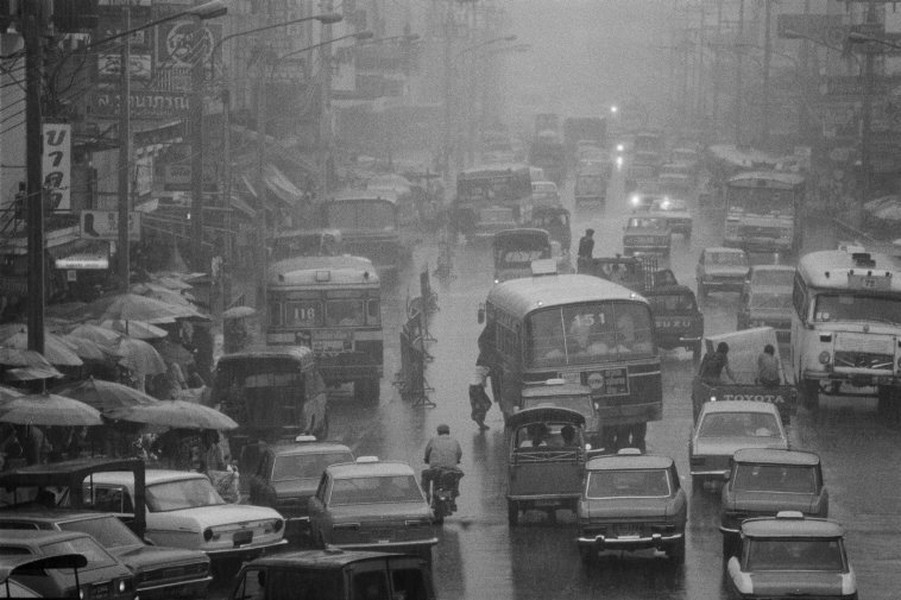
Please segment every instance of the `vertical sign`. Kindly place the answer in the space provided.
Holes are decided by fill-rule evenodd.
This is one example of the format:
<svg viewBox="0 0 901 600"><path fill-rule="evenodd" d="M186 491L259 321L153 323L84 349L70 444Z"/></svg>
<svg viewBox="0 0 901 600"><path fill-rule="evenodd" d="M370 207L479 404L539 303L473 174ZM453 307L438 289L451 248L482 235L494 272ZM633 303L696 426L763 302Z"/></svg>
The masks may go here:
<svg viewBox="0 0 901 600"><path fill-rule="evenodd" d="M71 125L58 123L44 123L43 128L44 141L43 146L43 166L44 184L49 202L49 210L54 211L66 211L71 210L71 198L70 194L71 176Z"/></svg>

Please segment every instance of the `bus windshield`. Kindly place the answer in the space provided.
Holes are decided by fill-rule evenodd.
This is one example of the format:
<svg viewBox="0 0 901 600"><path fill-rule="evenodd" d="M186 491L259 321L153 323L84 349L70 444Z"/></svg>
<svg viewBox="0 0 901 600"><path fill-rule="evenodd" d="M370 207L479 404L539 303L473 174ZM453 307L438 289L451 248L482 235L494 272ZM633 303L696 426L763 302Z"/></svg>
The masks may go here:
<svg viewBox="0 0 901 600"><path fill-rule="evenodd" d="M483 203L490 202L509 202L529 197L532 192L531 177L527 169L521 171L495 172L488 171L461 175L458 179L457 190L458 201Z"/></svg>
<svg viewBox="0 0 901 600"><path fill-rule="evenodd" d="M580 176L576 179L575 192L577 195L588 194L596 194L604 191L604 181L602 177L598 175L592 175L590 176Z"/></svg>
<svg viewBox="0 0 901 600"><path fill-rule="evenodd" d="M585 364L654 354L655 350L652 334L652 320L649 308L643 302L611 301L590 304L549 308L533 312L528 318L527 359L532 366L539 367Z"/></svg>
<svg viewBox="0 0 901 600"><path fill-rule="evenodd" d="M901 297L881 297L846 293L848 294L821 294L817 296L814 314L814 320L818 322L849 321L885 323L895 325L901 325Z"/></svg>
<svg viewBox="0 0 901 600"><path fill-rule="evenodd" d="M729 210L733 212L741 212L758 215L793 216L794 212L793 194L789 191L757 188L732 187L729 191Z"/></svg>
<svg viewBox="0 0 901 600"><path fill-rule="evenodd" d="M345 230L361 229L380 230L395 230L395 206L390 202L383 200L360 200L352 201L343 200L327 204L327 219L330 227Z"/></svg>

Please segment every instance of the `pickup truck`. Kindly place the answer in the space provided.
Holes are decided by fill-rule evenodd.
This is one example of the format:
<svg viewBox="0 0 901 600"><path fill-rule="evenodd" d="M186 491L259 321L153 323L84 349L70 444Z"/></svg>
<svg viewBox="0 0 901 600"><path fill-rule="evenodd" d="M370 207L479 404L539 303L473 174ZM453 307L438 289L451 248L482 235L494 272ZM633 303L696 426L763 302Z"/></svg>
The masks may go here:
<svg viewBox="0 0 901 600"><path fill-rule="evenodd" d="M705 402L731 400L768 402L776 405L784 424L788 424L792 416L797 412L798 400L798 393L791 376L791 371L785 368L780 356L775 330L770 327L760 327L705 338L706 352L712 354L719 342L726 342L729 346L729 365L737 380L736 384L727 380L725 373L722 374L722 383L714 383L700 379L700 370L693 380L692 387L693 418L696 420L701 408ZM767 386L757 382L757 358L766 344L773 344L780 367L781 384L777 386Z"/></svg>

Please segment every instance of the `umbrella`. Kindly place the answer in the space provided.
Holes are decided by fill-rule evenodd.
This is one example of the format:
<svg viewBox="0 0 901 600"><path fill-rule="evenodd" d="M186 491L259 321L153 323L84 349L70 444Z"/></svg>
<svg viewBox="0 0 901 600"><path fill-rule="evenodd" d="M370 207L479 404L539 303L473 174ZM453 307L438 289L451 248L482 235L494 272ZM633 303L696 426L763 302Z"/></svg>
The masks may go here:
<svg viewBox="0 0 901 600"><path fill-rule="evenodd" d="M32 394L10 398L0 401L0 422L31 425L54 426L84 426L99 425L103 423L99 411L77 400L54 394Z"/></svg>
<svg viewBox="0 0 901 600"><path fill-rule="evenodd" d="M84 360L103 361L107 361L112 357L118 356L118 353L112 344L100 343L90 339L71 335L62 336L63 341L70 346L77 356Z"/></svg>
<svg viewBox="0 0 901 600"><path fill-rule="evenodd" d="M39 366L33 366L31 367L20 367L7 369L4 373L4 377L11 380L18 381L30 381L64 377L64 375L52 366L43 367Z"/></svg>
<svg viewBox="0 0 901 600"><path fill-rule="evenodd" d="M167 331L159 327L143 321L133 320L126 321L118 320L106 320L101 322L100 326L107 329L138 339L148 339L163 338L168 335Z"/></svg>
<svg viewBox="0 0 901 600"><path fill-rule="evenodd" d="M159 285L172 290L184 290L193 289L192 285L176 277L163 275L161 276L152 276L152 280Z"/></svg>
<svg viewBox="0 0 901 600"><path fill-rule="evenodd" d="M88 339L99 344L114 347L121 338L124 335L110 328L95 324L81 324L70 330L68 336Z"/></svg>
<svg viewBox="0 0 901 600"><path fill-rule="evenodd" d="M122 408L109 411L106 416L114 419L165 427L184 429L211 429L220 431L237 429L238 425L234 420L215 409L199 404L180 400L162 401L158 405L148 406L135 406Z"/></svg>
<svg viewBox="0 0 901 600"><path fill-rule="evenodd" d="M176 318L205 317L193 307L178 305L133 293L126 293L99 299L85 306L83 310L85 314L93 315L102 320L108 319L129 321L134 320L155 323L173 322Z"/></svg>
<svg viewBox="0 0 901 600"><path fill-rule="evenodd" d="M119 363L141 376L153 375L165 373L167 369L165 362L155 348L145 341L132 338L126 336L120 340L116 348L123 358Z"/></svg>
<svg viewBox="0 0 901 600"><path fill-rule="evenodd" d="M0 346L0 365L12 367L37 367L52 368L51 364L40 353L23 349Z"/></svg>
<svg viewBox="0 0 901 600"><path fill-rule="evenodd" d="M44 356L50 364L57 366L82 366L83 362L68 344L59 336L45 332L45 341ZM21 331L3 340L0 345L10 348L25 350L28 348L28 336L27 332Z"/></svg>
<svg viewBox="0 0 901 600"><path fill-rule="evenodd" d="M246 306L236 306L223 311L223 319L227 320L244 318L255 315L257 311L254 308Z"/></svg>
<svg viewBox="0 0 901 600"><path fill-rule="evenodd" d="M25 394L23 392L15 388L0 385L0 401L7 398L14 397L19 397Z"/></svg>
<svg viewBox="0 0 901 600"><path fill-rule="evenodd" d="M194 362L194 355L180 344L164 339L152 342L153 347L157 350L166 363L173 362L183 365Z"/></svg>
<svg viewBox="0 0 901 600"><path fill-rule="evenodd" d="M195 299L192 295L151 283L136 284L131 286L130 291L137 294L170 303L190 307Z"/></svg>
<svg viewBox="0 0 901 600"><path fill-rule="evenodd" d="M81 401L105 414L110 410L136 406L146 406L159 404L158 400L141 391L119 383L91 378L90 379L57 387L51 392Z"/></svg>

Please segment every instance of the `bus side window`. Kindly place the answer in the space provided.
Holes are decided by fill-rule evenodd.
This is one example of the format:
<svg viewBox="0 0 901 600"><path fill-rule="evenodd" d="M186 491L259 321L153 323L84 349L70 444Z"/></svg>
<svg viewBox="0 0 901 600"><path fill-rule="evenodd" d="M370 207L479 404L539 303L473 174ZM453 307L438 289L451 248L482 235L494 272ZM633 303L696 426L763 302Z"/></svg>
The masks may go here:
<svg viewBox="0 0 901 600"><path fill-rule="evenodd" d="M796 274L794 282L793 293L793 306L801 322L806 324L807 320L807 313L809 306L805 286L800 274Z"/></svg>
<svg viewBox="0 0 901 600"><path fill-rule="evenodd" d="M371 325L376 325L380 323L380 311L379 300L375 299L369 299L367 305L367 323Z"/></svg>

